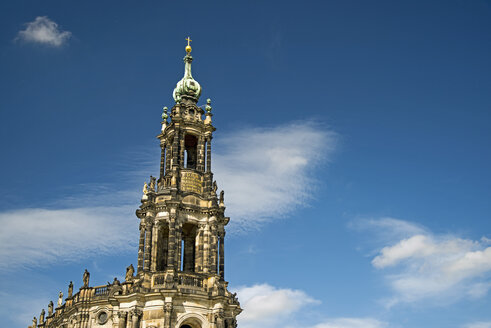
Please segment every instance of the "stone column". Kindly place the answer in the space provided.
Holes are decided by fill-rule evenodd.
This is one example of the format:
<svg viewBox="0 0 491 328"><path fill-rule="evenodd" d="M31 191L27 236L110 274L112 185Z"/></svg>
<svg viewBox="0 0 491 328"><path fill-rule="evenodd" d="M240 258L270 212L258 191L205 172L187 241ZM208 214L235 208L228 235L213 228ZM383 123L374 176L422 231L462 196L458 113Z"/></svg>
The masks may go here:
<svg viewBox="0 0 491 328"><path fill-rule="evenodd" d="M152 228L152 224L148 223L147 221L145 228L146 228L145 239L145 243L144 264L144 271L149 271L150 269L151 256Z"/></svg>
<svg viewBox="0 0 491 328"><path fill-rule="evenodd" d="M166 176L171 168L172 149L171 145L168 145L166 149L166 158L165 171Z"/></svg>
<svg viewBox="0 0 491 328"><path fill-rule="evenodd" d="M165 166L166 162L166 145L164 142L161 146L161 154L160 171L160 180L162 180L165 175L166 170Z"/></svg>
<svg viewBox="0 0 491 328"><path fill-rule="evenodd" d="M223 280L224 280L224 245L225 231L223 231L220 235L219 243L220 241L219 248L219 271L220 279Z"/></svg>
<svg viewBox="0 0 491 328"><path fill-rule="evenodd" d="M180 223L176 223L176 233L177 253L177 257L176 261L177 265L177 270L179 270L181 269L182 247L182 224Z"/></svg>
<svg viewBox="0 0 491 328"><path fill-rule="evenodd" d="M206 172L211 172L211 143L212 137L210 136L207 141L207 147L206 164Z"/></svg>
<svg viewBox="0 0 491 328"><path fill-rule="evenodd" d="M144 258L144 246L145 240L144 242L145 234L145 228L143 224L140 224L139 228L140 228L139 248L138 253L137 273L141 272L143 270Z"/></svg>
<svg viewBox="0 0 491 328"><path fill-rule="evenodd" d="M164 305L164 328L171 328L172 311L173 307L171 302L166 302Z"/></svg>
<svg viewBox="0 0 491 328"><path fill-rule="evenodd" d="M140 316L142 315L142 311L137 309L135 309L131 311L132 328L139 328L140 324L139 326L140 320Z"/></svg>
<svg viewBox="0 0 491 328"><path fill-rule="evenodd" d="M198 153L197 166L197 170L203 172L204 172L204 168L205 164L204 159L205 155L204 142L203 136L200 135L198 139L198 143L197 147Z"/></svg>
<svg viewBox="0 0 491 328"><path fill-rule="evenodd" d="M175 263L176 265L175 257L176 251L175 253L176 247L176 224L177 216L175 213L171 213L169 219L169 228L168 249L168 257L167 262L168 268L175 270L176 268Z"/></svg>
<svg viewBox="0 0 491 328"><path fill-rule="evenodd" d="M175 168L179 167L179 129L176 128L174 132L173 142L172 149L172 167Z"/></svg>
<svg viewBox="0 0 491 328"><path fill-rule="evenodd" d="M184 132L182 132L178 135L180 135L180 144L179 161L180 167L184 168L186 165L186 163L184 163L184 155L185 147Z"/></svg>
<svg viewBox="0 0 491 328"><path fill-rule="evenodd" d="M207 223L204 228L203 235L203 240L204 238L203 245L203 272L208 273L210 269L210 230L209 232L210 227Z"/></svg>
<svg viewBox="0 0 491 328"><path fill-rule="evenodd" d="M203 270L203 239L204 229L203 225L200 224L197 229L197 232L195 242L195 272L202 272Z"/></svg>
<svg viewBox="0 0 491 328"><path fill-rule="evenodd" d="M217 243L218 245L217 231L216 222L211 225L210 247L210 272L213 273L217 273L218 247Z"/></svg>
<svg viewBox="0 0 491 328"><path fill-rule="evenodd" d="M215 314L215 322L216 328L224 328L224 315L223 310L220 310L219 312Z"/></svg>
<svg viewBox="0 0 491 328"><path fill-rule="evenodd" d="M169 225L165 223L163 229L159 230L164 234L160 237L161 242L160 244L161 250L160 248L161 255L159 255L159 260L161 264L161 270L166 270L169 265L168 261L169 243Z"/></svg>
<svg viewBox="0 0 491 328"><path fill-rule="evenodd" d="M157 246L159 235L159 224L153 224L152 240L151 259L150 271L154 272L156 271L157 259Z"/></svg>
<svg viewBox="0 0 491 328"><path fill-rule="evenodd" d="M118 324L118 328L126 328L127 312L121 311L119 311L118 314L119 321Z"/></svg>

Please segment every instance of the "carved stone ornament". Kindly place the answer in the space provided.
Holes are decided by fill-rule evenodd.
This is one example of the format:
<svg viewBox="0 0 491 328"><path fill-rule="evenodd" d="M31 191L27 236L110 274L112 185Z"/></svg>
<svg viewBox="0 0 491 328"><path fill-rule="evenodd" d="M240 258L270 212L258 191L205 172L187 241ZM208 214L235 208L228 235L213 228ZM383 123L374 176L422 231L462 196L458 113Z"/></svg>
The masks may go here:
<svg viewBox="0 0 491 328"><path fill-rule="evenodd" d="M98 324L102 325L106 323L108 321L109 317L108 313L105 311L101 311L97 316L97 320Z"/></svg>

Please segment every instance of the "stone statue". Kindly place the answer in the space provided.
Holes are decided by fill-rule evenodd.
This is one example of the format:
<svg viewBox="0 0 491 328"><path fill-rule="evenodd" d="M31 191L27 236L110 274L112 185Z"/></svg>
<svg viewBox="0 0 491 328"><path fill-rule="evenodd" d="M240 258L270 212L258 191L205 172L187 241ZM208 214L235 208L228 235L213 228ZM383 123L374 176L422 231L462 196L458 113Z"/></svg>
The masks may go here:
<svg viewBox="0 0 491 328"><path fill-rule="evenodd" d="M68 287L68 298L71 298L73 294L73 283L71 280L70 283Z"/></svg>
<svg viewBox="0 0 491 328"><path fill-rule="evenodd" d="M213 183L213 191L216 195L217 190L217 186L216 179Z"/></svg>
<svg viewBox="0 0 491 328"><path fill-rule="evenodd" d="M149 187L151 192L155 192L156 178L152 176L150 176L150 185Z"/></svg>
<svg viewBox="0 0 491 328"><path fill-rule="evenodd" d="M44 322L45 315L45 311L46 310L42 309L40 316L39 322L40 324Z"/></svg>
<svg viewBox="0 0 491 328"><path fill-rule="evenodd" d="M53 303L51 300L48 306L48 316L51 316L53 313Z"/></svg>
<svg viewBox="0 0 491 328"><path fill-rule="evenodd" d="M220 193L219 202L222 206L224 203L224 191L223 189Z"/></svg>
<svg viewBox="0 0 491 328"><path fill-rule="evenodd" d="M127 267L126 272L125 280L127 281L131 281L133 280L134 268L132 264L131 263L129 267Z"/></svg>
<svg viewBox="0 0 491 328"><path fill-rule="evenodd" d="M61 307L61 306L63 302L63 294L61 290L59 293L59 296L57 306L58 308Z"/></svg>
<svg viewBox="0 0 491 328"><path fill-rule="evenodd" d="M109 286L120 285L120 282L117 278L116 276L111 284L108 280L107 285Z"/></svg>
<svg viewBox="0 0 491 328"><path fill-rule="evenodd" d="M90 274L87 270L86 268L85 271L83 275L83 285L84 283L83 287L88 287L89 285Z"/></svg>
<svg viewBox="0 0 491 328"><path fill-rule="evenodd" d="M147 182L144 182L143 193L146 194L148 193L148 187Z"/></svg>
<svg viewBox="0 0 491 328"><path fill-rule="evenodd" d="M116 295L120 295L122 293L123 289L121 286L120 281L115 277L113 282L112 284L108 282L109 287L108 288L109 292L109 296L112 297Z"/></svg>
<svg viewBox="0 0 491 328"><path fill-rule="evenodd" d="M37 326L37 321L36 317L33 317L32 324L32 328L36 328Z"/></svg>

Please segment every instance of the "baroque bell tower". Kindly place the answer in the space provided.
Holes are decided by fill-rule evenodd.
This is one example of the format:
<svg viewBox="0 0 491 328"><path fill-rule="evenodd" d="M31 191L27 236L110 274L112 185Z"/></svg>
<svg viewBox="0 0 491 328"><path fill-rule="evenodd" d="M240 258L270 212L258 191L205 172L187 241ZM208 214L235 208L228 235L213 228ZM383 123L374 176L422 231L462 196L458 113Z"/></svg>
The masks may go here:
<svg viewBox="0 0 491 328"><path fill-rule="evenodd" d="M138 257L136 275L132 263L126 270L125 280L121 283L116 277L105 285L90 286L90 272L86 268L78 292L74 290L74 285L71 280L66 295L60 290L56 308L51 300L48 305L48 311L42 310L38 319L34 316L31 328L237 328L236 317L242 311L236 296L228 291L224 273L225 227L230 219L224 215L224 191L217 198L217 186L211 168L211 145L214 128L212 124L211 103L208 99L204 110L197 105L201 92L201 86L193 78L191 72L192 55L189 37L186 49L184 77L177 83L173 93L175 103L170 112L164 107L161 132L158 136L161 150L160 173L159 179L150 176L150 183L145 182L140 206L136 212L140 225Z"/></svg>
<svg viewBox="0 0 491 328"><path fill-rule="evenodd" d="M202 90L200 85L191 75L191 65L192 61L190 41L189 37L184 60L184 76L177 84L173 92L174 104L170 111L165 106L162 116L161 132L157 137L160 141L161 154L160 163L160 175L158 179L151 177L149 184L145 183L141 205L135 213L140 221L140 232L137 269L135 280L139 282L142 291L147 291L164 301L162 305L155 301L155 310L146 301L141 308L143 312L142 327L185 328L236 328L236 316L242 311L235 295L228 291L224 273L225 227L231 218L225 216L224 195L223 190L217 197L217 185L213 178L212 167L212 140L215 129L212 124L211 101L208 99L204 110L197 105ZM164 318L159 317L159 307L163 310ZM150 297L147 292L145 298Z"/></svg>

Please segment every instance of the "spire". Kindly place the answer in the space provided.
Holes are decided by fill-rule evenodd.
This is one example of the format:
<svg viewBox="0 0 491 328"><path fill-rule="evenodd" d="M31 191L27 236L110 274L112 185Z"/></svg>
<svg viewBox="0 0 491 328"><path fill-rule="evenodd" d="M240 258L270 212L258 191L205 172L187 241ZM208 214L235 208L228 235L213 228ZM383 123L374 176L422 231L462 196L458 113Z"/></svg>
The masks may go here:
<svg viewBox="0 0 491 328"><path fill-rule="evenodd" d="M201 94L201 87L198 82L193 79L191 72L191 65L193 58L190 54L192 50L190 43L192 41L189 37L185 39L188 43L185 49L187 55L184 57L185 69L184 77L177 83L176 87L173 92L173 97L176 103L180 103L182 97L193 99L194 103L198 101Z"/></svg>

